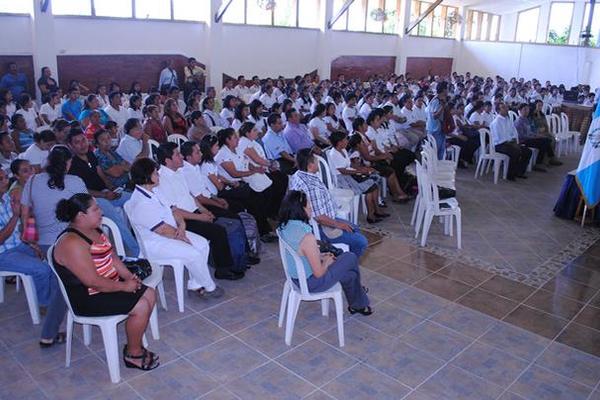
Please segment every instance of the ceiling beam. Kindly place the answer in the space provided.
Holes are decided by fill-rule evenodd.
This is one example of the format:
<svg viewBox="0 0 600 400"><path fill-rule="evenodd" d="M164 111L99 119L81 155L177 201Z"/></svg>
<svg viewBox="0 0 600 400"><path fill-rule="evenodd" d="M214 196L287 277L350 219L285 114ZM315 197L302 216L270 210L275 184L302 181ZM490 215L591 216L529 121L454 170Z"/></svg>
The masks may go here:
<svg viewBox="0 0 600 400"><path fill-rule="evenodd" d="M338 12L331 19L327 24L327 29L331 29L333 26L339 19L349 8L354 2L356 0L346 0L346 1Z"/></svg>
<svg viewBox="0 0 600 400"><path fill-rule="evenodd" d="M409 34L417 25L430 14L432 13L435 8L443 2L443 0L437 0L429 6L419 17L406 28L405 33L405 34Z"/></svg>
<svg viewBox="0 0 600 400"><path fill-rule="evenodd" d="M221 20L226 11L233 1L234 0L223 0L217 12L215 13L214 20L215 23L219 23Z"/></svg>

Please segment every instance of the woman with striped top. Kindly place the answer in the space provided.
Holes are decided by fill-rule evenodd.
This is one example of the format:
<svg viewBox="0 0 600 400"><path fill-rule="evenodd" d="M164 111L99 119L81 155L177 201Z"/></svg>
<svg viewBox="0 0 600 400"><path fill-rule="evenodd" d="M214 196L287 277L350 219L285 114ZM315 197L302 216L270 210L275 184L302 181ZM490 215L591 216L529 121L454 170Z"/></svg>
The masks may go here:
<svg viewBox="0 0 600 400"><path fill-rule="evenodd" d="M74 313L80 316L103 316L125 314L129 315L126 324L127 344L123 350L123 356L126 367L147 370L155 369L159 364L157 355L145 349L142 345L142 338L148 324L150 315L155 303L155 295L154 290L143 285L139 278L128 270L116 255L110 241L101 231L102 211L90 194L79 193L59 202L56 209L56 217L60 221L70 224L58 238L52 254L53 264L65 288Z"/></svg>

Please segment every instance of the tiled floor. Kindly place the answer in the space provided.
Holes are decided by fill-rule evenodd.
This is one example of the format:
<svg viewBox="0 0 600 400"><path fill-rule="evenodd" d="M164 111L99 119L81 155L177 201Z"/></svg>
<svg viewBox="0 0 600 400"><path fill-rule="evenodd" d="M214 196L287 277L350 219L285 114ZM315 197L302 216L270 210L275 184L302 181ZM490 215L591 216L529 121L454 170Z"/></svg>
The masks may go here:
<svg viewBox="0 0 600 400"><path fill-rule="evenodd" d="M0 399L209 399L213 400L258 399L334 399L481 400L600 399L600 241L572 261L562 265L555 277L536 286L526 285L469 262L458 253L427 252L395 234L370 247L361 261L363 282L368 288L375 313L369 317L345 314L345 347L339 348L334 312L323 318L319 304L303 304L296 322L292 346L286 346L276 321L284 278L276 245L265 245L263 263L251 269L243 281L221 283L227 292L223 299L205 301L186 295L185 313L177 312L172 275L166 268L165 281L169 311L159 310L161 340L150 340L150 348L161 355L161 368L146 373L121 367L122 383L110 384L100 333L95 331L91 347L82 344L80 327L76 329L71 368L64 368L64 346L41 350L37 343L40 327L31 325L24 294L14 292L14 286L7 286L5 301L0 307ZM576 223L548 222L541 244L558 235L553 228L577 231ZM496 241L468 234L464 244L483 238L492 248ZM551 209L554 199L543 200L546 209ZM410 207L405 207L398 214L408 216ZM399 233L407 226L396 224ZM121 325L120 340L125 341Z"/></svg>
<svg viewBox="0 0 600 400"><path fill-rule="evenodd" d="M109 381L100 334L95 331L93 344L87 349L80 340L80 329L75 333L72 368L64 368L64 346L42 350L37 346L38 326L32 328L23 294L7 286L6 301L0 307L0 398L5 399L326 399L504 399L598 399L600 375L600 244L593 246L542 288L531 287L444 257L427 252L390 237L368 250L363 263L363 280L369 291L376 312L370 317L345 315L345 347L339 348L334 313L327 317L321 316L319 304L302 304L291 347L284 345L283 330L276 326L283 277L275 246L267 246L265 259L241 281L223 283L228 294L222 300L206 302L187 295L185 313L177 313L172 276L167 269L166 278L169 311L160 310L161 340L150 342L150 347L161 355L161 368L148 373L121 368L122 383L113 386Z"/></svg>

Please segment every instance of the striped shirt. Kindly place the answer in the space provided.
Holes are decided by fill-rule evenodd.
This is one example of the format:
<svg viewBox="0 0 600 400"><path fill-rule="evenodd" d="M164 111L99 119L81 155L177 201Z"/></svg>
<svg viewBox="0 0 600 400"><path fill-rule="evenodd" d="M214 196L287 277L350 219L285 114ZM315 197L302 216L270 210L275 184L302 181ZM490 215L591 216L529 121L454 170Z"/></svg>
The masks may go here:
<svg viewBox="0 0 600 400"><path fill-rule="evenodd" d="M7 191L0 199L0 229L2 229L8 225L13 214L10 197ZM21 244L21 241L19 237L19 230L15 228L12 233L0 245L0 253L5 252L14 248Z"/></svg>
<svg viewBox="0 0 600 400"><path fill-rule="evenodd" d="M118 273L113 264L113 258L112 245L105 235L101 234L100 238L101 242L99 243L93 242L90 246L90 252L96 268L96 272L99 276L116 281L119 279ZM99 293L96 289L88 288L89 295L93 295Z"/></svg>

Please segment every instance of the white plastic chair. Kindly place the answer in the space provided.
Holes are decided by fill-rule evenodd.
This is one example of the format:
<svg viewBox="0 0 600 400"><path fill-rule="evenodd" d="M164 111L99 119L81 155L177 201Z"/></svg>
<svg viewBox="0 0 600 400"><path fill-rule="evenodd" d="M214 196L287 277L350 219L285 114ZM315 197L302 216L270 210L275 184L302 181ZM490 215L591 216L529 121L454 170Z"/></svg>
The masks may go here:
<svg viewBox="0 0 600 400"><path fill-rule="evenodd" d="M361 196L357 196L350 190L337 188L333 177L330 170L328 162L320 156L314 155L319 167L319 176L321 180L328 189L336 201L342 208L349 207L350 213L350 220L355 224L359 223L358 222L359 203ZM362 209L366 211L366 206Z"/></svg>
<svg viewBox="0 0 600 400"><path fill-rule="evenodd" d="M568 115L562 111L560 117L561 127L561 131L565 136L569 136L572 138L571 149L574 152L579 152L580 148L580 142L581 132L577 131L570 130L569 119ZM568 150L568 144L567 147Z"/></svg>
<svg viewBox="0 0 600 400"><path fill-rule="evenodd" d="M125 253L124 246L120 232L116 223L107 217L103 217L101 226L103 231L107 237L111 238L116 252L119 257L126 257ZM164 286L162 282L163 270L162 266L152 266L152 273L150 276L143 280L144 285L157 290L163 309L166 309L166 299L164 290ZM157 307L156 303L149 320L153 339L155 340L159 340L160 336L157 312Z"/></svg>
<svg viewBox="0 0 600 400"><path fill-rule="evenodd" d="M179 148L181 145L189 140L187 137L181 134L172 134L167 137L168 142L176 143Z"/></svg>
<svg viewBox="0 0 600 400"><path fill-rule="evenodd" d="M563 147L565 155L568 153L569 142L572 137L573 136L563 131L563 129L560 115L554 114L550 115L546 117L550 132L555 138L557 148L556 151L557 156L560 157L563 152Z"/></svg>
<svg viewBox="0 0 600 400"><path fill-rule="evenodd" d="M156 160L156 152L160 144L158 141L152 139L148 139L148 141L147 143L149 147L149 158Z"/></svg>
<svg viewBox="0 0 600 400"><path fill-rule="evenodd" d="M120 381L119 349L117 329L117 325L128 318L126 314L98 317L89 317L79 316L74 313L64 285L53 265L52 254L54 246L51 246L47 253L48 262L53 272L56 276L60 289L68 308L66 328L67 332L66 345L66 356L65 367L70 367L72 346L73 328L74 323L82 324L84 335L84 345L89 346L91 342L91 325L98 326L102 333L105 350L106 359L111 380L114 384ZM147 346L147 341L144 334L143 339L144 346Z"/></svg>
<svg viewBox="0 0 600 400"><path fill-rule="evenodd" d="M552 113L552 105L549 103L543 103L542 110L542 111L544 115L548 115Z"/></svg>
<svg viewBox="0 0 600 400"><path fill-rule="evenodd" d="M343 347L345 343L344 338L343 305L342 292L342 288L339 282L325 292L310 293L307 286L303 262L295 250L294 250L282 239L278 230L280 256L282 261L284 271L286 276L286 280L282 297L278 326L281 328L283 324L285 309L287 304L287 313L285 333L285 343L290 347L296 317L301 301L321 301L322 316L328 316L329 308L329 298L334 300L336 312L339 346ZM288 271L289 266L286 254L290 254L293 260L295 270L297 271L299 288L293 281Z"/></svg>
<svg viewBox="0 0 600 400"><path fill-rule="evenodd" d="M4 303L4 292L5 278L8 277L15 276L17 280L16 283L19 284L19 280L22 281L25 292L29 310L33 324L37 326L40 322L39 305L35 285L32 277L26 274L9 271L0 271L0 303Z"/></svg>
<svg viewBox="0 0 600 400"><path fill-rule="evenodd" d="M517 120L518 116L517 113L511 110L509 110L508 113L510 119L513 123Z"/></svg>
<svg viewBox="0 0 600 400"><path fill-rule="evenodd" d="M452 217L456 218L457 242L458 249L462 249L462 239L461 210L455 197L441 200L439 199L438 186L433 183L426 169L417 161L416 165L419 190L422 194L422 207L419 208L419 214L417 217L417 231L416 236L418 236L419 225L422 220L423 228L420 246L425 246L430 227L434 217L437 216L444 218L444 233L451 236L453 235L453 222Z"/></svg>
<svg viewBox="0 0 600 400"><path fill-rule="evenodd" d="M494 177L494 184L497 184L500 171L500 167L503 167L503 179L507 179L509 162L509 157L503 153L496 153L489 130L486 128L479 129L480 137L480 153L477 166L475 173L475 179L476 179L485 172L489 171L490 161L493 165Z"/></svg>
<svg viewBox="0 0 600 400"><path fill-rule="evenodd" d="M184 313L184 272L185 268L183 260L174 257L156 258L150 258L148 255L139 230L135 224L131 223L130 214L131 216L131 206L129 201L124 204L124 209L136 236L140 250L140 257L147 259L151 264L153 269L168 265L172 267L175 281L176 292L179 312ZM167 308L166 303L161 298L161 302L165 311Z"/></svg>

